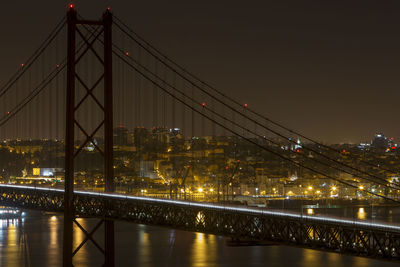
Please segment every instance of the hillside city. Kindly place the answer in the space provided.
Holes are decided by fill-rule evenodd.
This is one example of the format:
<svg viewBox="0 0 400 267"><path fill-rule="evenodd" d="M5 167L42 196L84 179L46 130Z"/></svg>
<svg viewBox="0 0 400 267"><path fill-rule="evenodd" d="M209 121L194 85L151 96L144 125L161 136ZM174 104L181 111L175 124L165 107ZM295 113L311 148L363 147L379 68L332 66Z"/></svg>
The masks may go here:
<svg viewBox="0 0 400 267"><path fill-rule="evenodd" d="M350 173L348 168L342 171L320 164L313 159L328 162L326 157L333 158L339 162L359 168L386 180L388 185L399 182L398 166L400 151L393 138L388 138L381 134L376 134L370 142L355 144L337 144L326 146L314 144L303 144L300 139L288 140L276 140L275 144L259 138L252 140L305 166L322 171L332 177L336 177L352 186L344 184L286 161L240 138L231 136L209 136L185 138L179 128L170 129L162 127L148 129L139 127L131 131L124 127L116 127L114 131L114 169L116 188L118 192L140 195L208 201L242 201L251 197L274 199L285 198L316 199L354 199L377 198L367 193L369 191L381 195L397 198L400 194L399 190L385 188ZM0 147L1 183L45 185L62 188L64 179L64 142L60 140L3 140ZM103 158L97 149L103 146L101 138L95 138L88 146L84 147L75 161L75 187L87 190L103 191L104 185L102 174ZM76 150L81 146L77 141ZM321 155L328 156L321 159Z"/></svg>

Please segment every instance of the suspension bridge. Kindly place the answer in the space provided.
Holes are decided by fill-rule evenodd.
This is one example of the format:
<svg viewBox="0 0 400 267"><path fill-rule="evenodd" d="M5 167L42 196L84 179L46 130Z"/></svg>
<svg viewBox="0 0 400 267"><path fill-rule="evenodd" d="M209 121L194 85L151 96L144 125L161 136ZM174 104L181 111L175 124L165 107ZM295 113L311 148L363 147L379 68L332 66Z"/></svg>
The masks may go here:
<svg viewBox="0 0 400 267"><path fill-rule="evenodd" d="M64 213L64 226L63 253L64 266L72 266L74 256L86 242L92 242L105 257L105 266L114 266L114 219L228 236L237 241L285 244L364 256L398 260L400 253L400 225L386 222L366 221L328 216L314 216L287 210L277 210L239 205L232 200L239 194L240 184L257 184L257 176L249 171L265 170L265 162L277 166L275 172L294 170L302 175L301 179L326 185L327 194L335 194L339 186L351 193L399 206L400 185L394 177L400 171L321 143L273 120L252 109L247 103L241 103L188 71L152 45L107 9L100 20L88 20L79 16L72 4L66 15L33 54L0 89L0 136L3 140L2 149L7 149L1 156L4 162L0 190L0 204L8 206ZM86 229L77 221L79 217L99 218L99 222L92 230ZM73 247L74 224L87 236L79 246ZM104 247L92 237L104 223ZM138 188L142 194L159 191L164 198L138 196ZM190 200L195 191L205 196L205 189L208 195L201 202ZM320 195L325 193L310 186L308 190ZM300 145L295 136L307 142ZM11 154L13 165L7 161ZM272 190L271 185L263 191ZM343 173L352 179L343 178ZM132 135L127 129L134 129Z"/></svg>

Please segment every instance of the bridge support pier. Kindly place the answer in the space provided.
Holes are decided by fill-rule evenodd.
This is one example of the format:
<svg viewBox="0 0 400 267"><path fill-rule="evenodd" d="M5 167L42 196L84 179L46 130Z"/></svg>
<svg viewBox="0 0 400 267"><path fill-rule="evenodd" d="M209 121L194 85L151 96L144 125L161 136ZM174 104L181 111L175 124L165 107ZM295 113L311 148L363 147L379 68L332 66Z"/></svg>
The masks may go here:
<svg viewBox="0 0 400 267"><path fill-rule="evenodd" d="M95 135L100 128L104 125L104 152L96 145L97 150L104 156L104 168L105 192L114 192L113 151L113 125L112 62L112 15L108 8L100 21L96 21L78 20L77 13L72 5L67 14L68 33L67 64L67 93L66 116L65 159L65 182L64 205L64 228L63 251L63 266L68 267L73 266L73 257L88 240L92 241L103 255L105 259L104 266L113 267L115 263L114 234L114 222L107 218L107 206L106 208L104 218L92 231L85 230L76 220L76 210L74 204L74 160L79 153L88 143L92 142ZM91 92L99 83L101 79L104 83L104 100L102 108L104 119L102 123L92 132L88 132L76 119L76 111L85 99L92 97L96 102L101 103ZM101 35L103 33L104 54L103 59L98 59L104 68L104 72L92 87L87 86L78 76L76 72L76 66L81 58L87 53L91 51L97 56L98 55L93 46ZM77 248L73 248L73 229L74 223L87 236L84 240ZM86 90L86 96L76 107L75 100L75 85L78 81ZM104 250L93 238L93 234L100 226L104 221ZM75 125L86 137L85 141L76 151L75 146ZM86 38L79 29L77 25L86 27L90 32L93 26L101 27L100 33L92 34L91 37ZM87 46L80 55L76 48L76 32Z"/></svg>

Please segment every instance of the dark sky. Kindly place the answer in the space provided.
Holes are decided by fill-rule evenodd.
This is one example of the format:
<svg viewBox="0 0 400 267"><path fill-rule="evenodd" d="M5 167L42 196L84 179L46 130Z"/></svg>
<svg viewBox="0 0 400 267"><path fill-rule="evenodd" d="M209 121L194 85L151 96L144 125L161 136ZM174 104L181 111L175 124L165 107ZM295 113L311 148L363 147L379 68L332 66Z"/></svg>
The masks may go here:
<svg viewBox="0 0 400 267"><path fill-rule="evenodd" d="M232 95L268 116L294 129L325 142L354 142L371 139L374 133L379 131L400 140L400 125L398 121L400 112L400 77L400 4L398 0L372 1L300 1L227 1L223 0L181 1L82 0L73 2L81 15L90 18L98 18L107 6L111 6L114 13L157 47L196 74L220 89ZM3 12L0 18L1 49L0 78L1 83L13 73L21 62L28 57L65 13L69 1L55 0L32 1L2 1Z"/></svg>

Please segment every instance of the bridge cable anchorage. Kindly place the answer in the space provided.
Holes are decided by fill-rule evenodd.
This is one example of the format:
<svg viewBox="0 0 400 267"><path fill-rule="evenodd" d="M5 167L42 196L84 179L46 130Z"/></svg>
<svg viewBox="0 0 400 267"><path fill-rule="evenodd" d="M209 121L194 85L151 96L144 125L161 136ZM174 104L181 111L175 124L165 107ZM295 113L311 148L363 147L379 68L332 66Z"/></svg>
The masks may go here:
<svg viewBox="0 0 400 267"><path fill-rule="evenodd" d="M190 80L178 72L179 71L167 63L166 61L168 61L177 67L181 71L188 75L192 78L199 82L203 85L209 88L224 98L230 101L241 108L243 104L231 97L225 94L221 91L212 86L208 83L202 80L174 61L152 45L130 28L126 24L116 17L115 18L117 22L119 23L114 22L118 28L126 34L135 42L139 45L143 47L148 53L155 57L167 67L178 74L182 78L188 81ZM265 116L251 108L247 108L249 112L264 120L289 132L290 133L295 134L306 140L325 148L340 154L342 153L341 151L326 145L306 136L283 125ZM399 171L395 171L369 162L354 156L355 155L349 154L350 157L359 161L364 164L381 169L385 171L395 173L399 173ZM233 108L235 112L248 119L253 120L241 112L240 109ZM146 49L140 41L141 41L161 56L161 57L158 56L149 49ZM118 23L122 24L130 33L123 29ZM198 89L203 90L202 88L195 84ZM266 125L260 125L263 127ZM135 34L136 38L133 36ZM165 60L161 59L164 58Z"/></svg>
<svg viewBox="0 0 400 267"><path fill-rule="evenodd" d="M242 138L247 141L279 157L298 166L330 179L334 180L342 184L349 186L353 188L359 188L354 185L337 178L331 176L297 162L278 153L257 143L252 140L233 130L225 126L221 123L214 120L209 116L202 113L202 111L195 108L191 106L177 97L175 96L176 100L182 104L193 110L193 111L201 116L203 116L213 123L215 123L221 127L225 127L225 129L237 136ZM174 95L161 85L153 80L143 72L136 67L131 64L123 57L121 55L114 53L117 57L122 60L127 64L134 69L145 78L162 90L171 97L174 97ZM369 194L388 200L398 203L400 203L400 201L384 196L378 194L368 190L364 190ZM236 125L236 122L231 121ZM247 131L251 131L248 128ZM361 179L366 179L365 177Z"/></svg>
<svg viewBox="0 0 400 267"><path fill-rule="evenodd" d="M344 163L331 158L323 154L319 155L337 164L351 169L360 173L371 177L375 179L378 179L378 183L386 187L387 187L387 182L386 180L382 178L364 171L358 169L354 167ZM249 132L255 134L259 137L267 140L277 145L279 144L269 139L249 130L246 126L241 126L237 123L233 122L235 121L234 116L231 121L233 127L238 126L243 129L244 132ZM151 74L154 77L159 80L163 79L153 73L147 68L142 65L138 62L136 60L132 59L134 62L147 72ZM360 178L365 179L371 181L371 179L367 178L359 177L359 174L354 175ZM322 163L322 164L327 166L331 168L335 168L334 167L326 164L327 163ZM175 88L169 84L166 84L172 89L176 90L176 88ZM203 109L206 108L205 102L203 102L202 105ZM322 162L320 161L316 161L318 160L312 158L311 160L321 163ZM301 156L308 159L305 155L301 154ZM310 150L317 153L318 152L312 149L308 149ZM354 174L355 173L350 173L347 171L343 171L350 174ZM397 186L400 186L396 183L391 183ZM226 120L230 120L225 117L222 119ZM287 139L287 137L280 135L282 137L286 139ZM398 188L391 187L392 189L396 189L397 190ZM184 97L188 97L185 94ZM377 182L374 179L373 182ZM181 90L179 92L182 94ZM212 111L214 114L216 113ZM381 181L383 182L379 182L379 180Z"/></svg>

